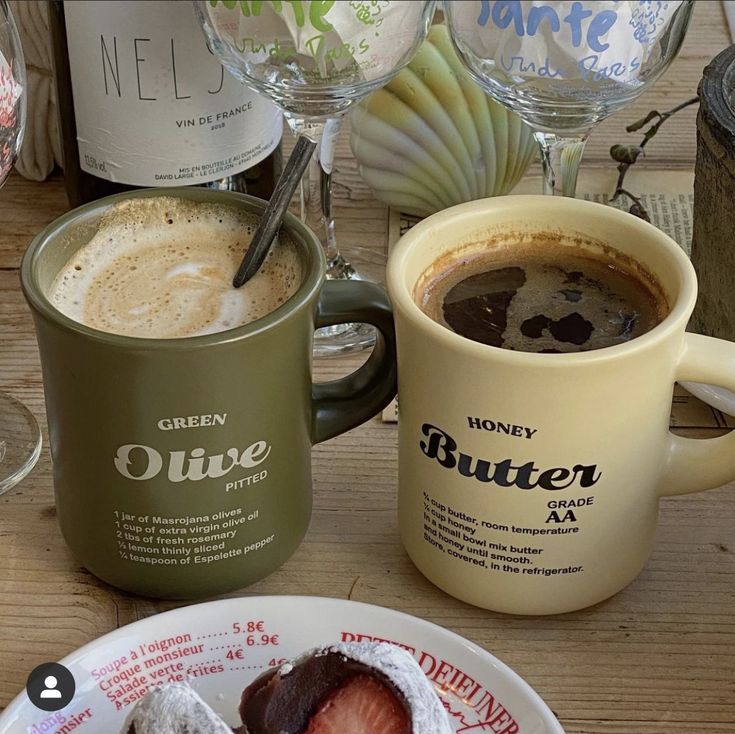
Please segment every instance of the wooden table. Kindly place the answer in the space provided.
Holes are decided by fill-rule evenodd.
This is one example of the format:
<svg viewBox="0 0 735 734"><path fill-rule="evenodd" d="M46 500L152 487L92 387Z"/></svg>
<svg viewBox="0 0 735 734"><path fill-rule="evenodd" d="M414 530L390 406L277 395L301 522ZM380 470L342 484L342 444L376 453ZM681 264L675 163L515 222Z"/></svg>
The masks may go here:
<svg viewBox="0 0 735 734"><path fill-rule="evenodd" d="M477 642L509 664L537 690L557 714L567 732L611 734L735 733L735 495L734 486L663 501L655 551L639 578L616 597L593 608L559 617L527 618L504 616L473 608L439 592L415 570L399 543L396 519L396 426L376 420L314 449L314 515L306 540L294 557L272 576L238 594L307 594L348 598L387 606L431 620ZM130 597L100 583L76 562L63 544L55 518L47 442L37 468L20 486L0 499L0 708L22 689L28 672L39 663L57 659L114 628L170 608L173 604ZM46 438L39 361L29 313L19 290L18 267L21 254L32 236L67 208L60 177L38 185L13 176L0 195L0 387L24 401L41 420ZM624 134L623 126L653 108L667 109L694 94L704 64L729 42L720 3L699 1L683 51L665 77L632 107L607 121L594 134L585 159L586 169L609 168L611 191L615 173L606 154L610 144L639 137ZM384 249L387 213L361 182L343 135L336 172L338 234L347 252L357 244ZM687 110L668 124L647 148L647 157L638 167L691 170L695 154L694 110ZM675 400L674 423L685 435L707 437L721 433L732 421L681 393ZM319 363L319 377L333 377L358 365L361 357Z"/></svg>

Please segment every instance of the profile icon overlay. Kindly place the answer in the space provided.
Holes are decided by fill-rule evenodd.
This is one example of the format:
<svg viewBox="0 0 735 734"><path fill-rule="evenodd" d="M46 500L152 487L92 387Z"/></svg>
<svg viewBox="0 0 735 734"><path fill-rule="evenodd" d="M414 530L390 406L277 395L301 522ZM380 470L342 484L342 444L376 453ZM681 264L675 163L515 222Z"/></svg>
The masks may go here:
<svg viewBox="0 0 735 734"><path fill-rule="evenodd" d="M36 667L27 678L26 691L32 704L42 710L51 712L60 710L69 704L73 699L76 687L75 681L70 671L64 666L58 663L45 663Z"/></svg>
<svg viewBox="0 0 735 734"><path fill-rule="evenodd" d="M40 698L45 699L51 698L60 699L62 698L62 692L57 688L58 682L56 676L49 675L44 680L45 687L40 694Z"/></svg>

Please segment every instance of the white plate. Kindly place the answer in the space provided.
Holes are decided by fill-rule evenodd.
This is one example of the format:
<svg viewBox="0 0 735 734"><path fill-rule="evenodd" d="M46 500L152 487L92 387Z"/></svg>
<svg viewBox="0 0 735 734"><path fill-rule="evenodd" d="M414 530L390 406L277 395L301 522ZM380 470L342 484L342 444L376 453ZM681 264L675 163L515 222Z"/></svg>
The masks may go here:
<svg viewBox="0 0 735 734"><path fill-rule="evenodd" d="M145 676L146 684L153 682L154 675L164 670L187 677L203 698L231 725L239 725L237 710L240 693L263 669L284 658L293 658L310 648L344 640L373 638L391 641L408 647L433 681L458 731L490 731L507 734L564 734L562 727L540 697L512 670L478 646L438 626L386 608L341 600L314 597L274 596L231 599L190 606L160 614L119 629L87 645L61 661L73 674L78 688L74 700L55 715L36 709L23 691L0 716L0 734L55 734L61 731L77 734L118 734L133 703L122 705L107 671L117 660L118 674Z"/></svg>
<svg viewBox="0 0 735 734"><path fill-rule="evenodd" d="M722 387L700 383L684 381L680 383L685 389L704 402L721 411L731 416L735 416L735 393L732 392Z"/></svg>

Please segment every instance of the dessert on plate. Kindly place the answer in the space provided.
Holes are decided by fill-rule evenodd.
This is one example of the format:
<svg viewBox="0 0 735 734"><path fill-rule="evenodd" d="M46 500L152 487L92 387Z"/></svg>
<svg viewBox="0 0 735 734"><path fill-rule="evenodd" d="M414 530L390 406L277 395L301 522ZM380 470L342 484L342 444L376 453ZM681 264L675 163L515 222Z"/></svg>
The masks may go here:
<svg viewBox="0 0 735 734"><path fill-rule="evenodd" d="M438 695L413 657L406 651L389 643L339 643L308 652L292 662L275 667L262 674L243 691L239 709L242 726L234 731L238 734L452 734L453 730ZM123 734L230 734L233 730L186 684L170 684L153 689L135 707L126 721Z"/></svg>
<svg viewBox="0 0 735 734"><path fill-rule="evenodd" d="M232 734L232 730L203 700L193 688L186 683L168 683L152 689L142 700L138 702L129 716L123 728L123 734Z"/></svg>

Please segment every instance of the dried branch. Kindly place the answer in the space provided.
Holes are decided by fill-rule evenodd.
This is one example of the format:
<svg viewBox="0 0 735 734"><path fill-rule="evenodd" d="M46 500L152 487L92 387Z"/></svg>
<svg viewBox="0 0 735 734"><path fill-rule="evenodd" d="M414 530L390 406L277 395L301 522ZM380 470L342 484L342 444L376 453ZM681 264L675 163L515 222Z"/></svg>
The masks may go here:
<svg viewBox="0 0 735 734"><path fill-rule="evenodd" d="M627 197L633 202L629 208L629 212L649 222L650 218L639 198L624 188L625 177L630 167L635 164L641 154L645 155L644 150L649 141L655 136L660 128L668 119L681 110L699 102L699 96L690 99L663 113L656 110L651 111L643 118L626 127L626 132L636 132L652 121L657 121L647 129L640 144L630 145L617 144L612 146L610 150L611 158L619 164L617 168L619 173L615 190L610 200L614 203L621 195Z"/></svg>

